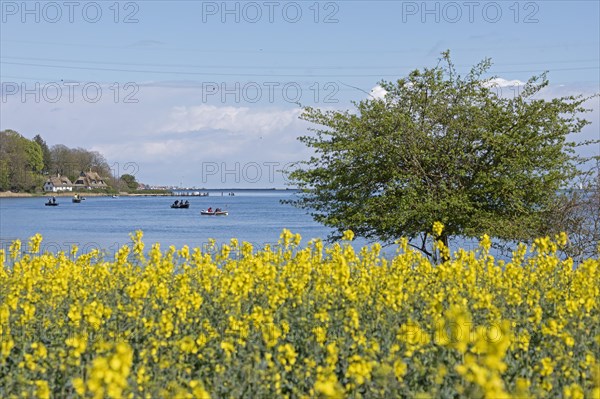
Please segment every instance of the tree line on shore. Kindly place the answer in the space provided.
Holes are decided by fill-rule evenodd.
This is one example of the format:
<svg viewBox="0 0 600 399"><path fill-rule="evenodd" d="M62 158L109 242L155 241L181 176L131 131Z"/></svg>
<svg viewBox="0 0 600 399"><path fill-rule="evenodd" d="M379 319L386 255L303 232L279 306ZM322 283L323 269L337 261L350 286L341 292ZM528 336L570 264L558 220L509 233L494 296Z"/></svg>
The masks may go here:
<svg viewBox="0 0 600 399"><path fill-rule="evenodd" d="M70 148L62 144L57 144L50 147L42 137L38 134L31 139L25 137L16 131L8 129L0 132L0 191L33 192L40 191L48 177L59 175L67 177L74 182L82 171L94 171L103 177L110 190L129 190L137 188L137 183L133 175L113 176L109 163L103 155L97 151L91 151L80 147Z"/></svg>

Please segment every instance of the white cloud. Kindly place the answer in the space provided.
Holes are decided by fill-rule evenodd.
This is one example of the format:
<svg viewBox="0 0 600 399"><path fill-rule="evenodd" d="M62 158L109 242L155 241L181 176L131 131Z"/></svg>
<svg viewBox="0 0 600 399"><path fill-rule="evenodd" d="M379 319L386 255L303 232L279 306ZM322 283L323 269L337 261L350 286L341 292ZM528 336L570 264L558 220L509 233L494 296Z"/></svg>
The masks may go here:
<svg viewBox="0 0 600 399"><path fill-rule="evenodd" d="M495 78L488 80L485 85L487 87L509 87L522 86L526 83L519 80L509 80L502 78Z"/></svg>
<svg viewBox="0 0 600 399"><path fill-rule="evenodd" d="M383 99L387 93L387 92L384 88L379 85L377 85L371 89L370 94L373 97L377 99Z"/></svg>
<svg viewBox="0 0 600 399"><path fill-rule="evenodd" d="M484 86L489 87L505 87L522 86L526 83L519 80L509 80L502 78L493 78L485 82ZM377 98L383 98L387 92L384 88L379 85L375 85L370 91L370 96ZM411 85L410 81L408 84Z"/></svg>
<svg viewBox="0 0 600 399"><path fill-rule="evenodd" d="M162 158L168 158L174 156L178 156L186 153L188 149L184 142L180 140L165 140L163 141L158 141L148 142L142 143L141 149L142 153L149 156L154 157L158 156Z"/></svg>
<svg viewBox="0 0 600 399"><path fill-rule="evenodd" d="M298 117L302 110L298 108L282 110L278 109L269 110L253 109L246 107L239 107L227 106L219 107L211 105L200 105L198 106L184 106L174 107L170 113L170 121L160 129L167 133L180 133L207 130L223 130L234 133L260 134L267 135L276 132L280 132L290 128L298 122Z"/></svg>

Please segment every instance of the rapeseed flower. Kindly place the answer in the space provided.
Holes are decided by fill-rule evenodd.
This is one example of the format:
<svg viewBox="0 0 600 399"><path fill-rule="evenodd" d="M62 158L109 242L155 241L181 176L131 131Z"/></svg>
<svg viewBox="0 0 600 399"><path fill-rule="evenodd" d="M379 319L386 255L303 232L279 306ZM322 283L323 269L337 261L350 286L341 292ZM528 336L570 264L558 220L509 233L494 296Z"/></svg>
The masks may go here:
<svg viewBox="0 0 600 399"><path fill-rule="evenodd" d="M219 249L213 239L206 248L172 247L163 252L157 243L146 249L141 231L131 235L132 243L119 249L112 260L104 260L96 250L82 255L73 247L71 253L39 254L41 235L31 237L24 253L19 240L0 252L0 397L85 397L89 398L162 397L296 397L301 398L386 397L596 397L600 391L600 375L597 356L600 351L600 261L594 257L576 264L560 257L558 250L569 241L565 234L537 239L532 246L518 245L509 261L501 262L490 256L491 239L484 235L477 251L457 250L453 255L441 242L437 245L445 261L439 265L410 248L407 239L398 239L399 247L393 259L382 258L380 243L356 251L348 242L327 246L320 240L312 240L300 248L301 237L285 229L278 244L256 250L251 244L233 240ZM444 227L439 221L433 227L434 238L442 236ZM355 237L347 230L343 239L350 241Z"/></svg>

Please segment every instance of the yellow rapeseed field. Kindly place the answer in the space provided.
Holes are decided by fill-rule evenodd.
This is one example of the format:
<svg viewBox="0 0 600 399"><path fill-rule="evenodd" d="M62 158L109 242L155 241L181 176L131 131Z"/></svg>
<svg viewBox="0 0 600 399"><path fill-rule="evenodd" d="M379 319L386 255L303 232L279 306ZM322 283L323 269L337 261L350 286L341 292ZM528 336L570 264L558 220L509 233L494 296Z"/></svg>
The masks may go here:
<svg viewBox="0 0 600 399"><path fill-rule="evenodd" d="M490 239L484 235L476 251L458 250L438 265L410 249L406 240L399 240L397 254L391 261L381 257L378 243L357 253L349 243L354 234L347 232L344 241L327 247L317 239L300 246L301 237L284 229L278 245L258 250L236 240L216 251L171 247L162 251L158 244L145 249L141 232L132 233L132 245L121 248L112 260L107 261L96 251L80 255L75 247L70 253L38 254L42 236L33 236L27 246L15 241L8 252L0 251L0 398L140 398L239 398L350 398L440 397L501 398L505 397L600 398L600 264L597 257L576 265L557 256L557 250L566 243L566 235L539 239L529 248L521 244L509 262L496 261L490 254ZM433 230L439 233L443 227L437 223ZM438 251L448 253L438 242Z"/></svg>

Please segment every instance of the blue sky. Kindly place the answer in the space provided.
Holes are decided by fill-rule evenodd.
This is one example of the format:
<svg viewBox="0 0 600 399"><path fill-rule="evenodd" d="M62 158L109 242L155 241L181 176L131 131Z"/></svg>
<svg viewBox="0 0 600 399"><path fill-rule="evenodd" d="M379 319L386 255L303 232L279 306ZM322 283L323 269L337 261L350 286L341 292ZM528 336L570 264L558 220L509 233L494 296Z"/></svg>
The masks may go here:
<svg viewBox="0 0 600 399"><path fill-rule="evenodd" d="M488 56L495 62L491 72L500 78L503 95L510 95L531 76L548 70L551 85L542 95L549 97L578 93L600 93L600 10L598 1L414 1L256 1L122 1L25 2L1 0L0 61L1 99L0 129L13 129L30 138L39 133L49 143L97 150L106 157L116 173L134 173L140 181L151 184L208 187L285 187L281 168L311 155L295 137L306 133L307 125L298 119L299 104L338 109L351 108L350 101L365 99L381 79L394 80L414 69L435 65L440 53L449 48L461 72ZM593 111L583 137L598 138L600 105L597 98L588 104ZM586 148L586 154L598 154L598 148Z"/></svg>

